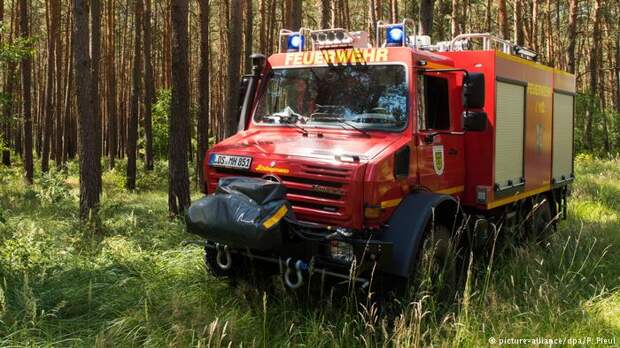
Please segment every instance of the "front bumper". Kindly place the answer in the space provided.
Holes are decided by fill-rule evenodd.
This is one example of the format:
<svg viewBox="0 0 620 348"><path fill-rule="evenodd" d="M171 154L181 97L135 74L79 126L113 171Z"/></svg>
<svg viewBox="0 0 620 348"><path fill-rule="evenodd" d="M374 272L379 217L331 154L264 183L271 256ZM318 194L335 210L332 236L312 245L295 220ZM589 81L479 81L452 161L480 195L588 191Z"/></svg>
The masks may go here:
<svg viewBox="0 0 620 348"><path fill-rule="evenodd" d="M231 259L230 254L237 255L253 260L259 260L276 265L285 279L285 285L294 289L298 279L308 279L314 275L324 276L344 281L348 281L362 288L368 287L371 279L386 268L392 256L392 244L376 240L372 234L356 233L350 237L344 236L330 228L317 226L310 227L286 221L269 233L278 234L282 241L270 250L262 250L234 247L211 241L200 241L194 243L204 245L206 253L217 253L218 265L223 270L240 265L228 264ZM330 244L334 241L344 242L351 246L353 257L351 262L344 262L333 257L330 253Z"/></svg>

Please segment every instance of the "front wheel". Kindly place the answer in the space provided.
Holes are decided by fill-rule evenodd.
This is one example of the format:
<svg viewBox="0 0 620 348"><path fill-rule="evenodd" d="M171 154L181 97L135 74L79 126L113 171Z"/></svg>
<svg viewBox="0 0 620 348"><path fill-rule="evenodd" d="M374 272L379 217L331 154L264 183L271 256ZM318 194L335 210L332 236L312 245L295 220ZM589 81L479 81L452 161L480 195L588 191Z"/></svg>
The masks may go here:
<svg viewBox="0 0 620 348"><path fill-rule="evenodd" d="M455 239L446 225L438 225L429 228L426 232L418 253L417 263L413 269L409 280L413 280L413 285L421 294L434 296L440 303L450 303L456 300L462 273L463 257L460 243Z"/></svg>

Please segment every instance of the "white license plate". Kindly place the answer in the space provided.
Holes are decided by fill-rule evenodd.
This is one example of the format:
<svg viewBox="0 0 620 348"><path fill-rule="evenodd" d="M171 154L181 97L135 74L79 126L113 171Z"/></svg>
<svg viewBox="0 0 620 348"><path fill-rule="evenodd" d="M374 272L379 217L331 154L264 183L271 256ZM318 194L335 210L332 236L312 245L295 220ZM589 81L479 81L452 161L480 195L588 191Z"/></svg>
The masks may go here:
<svg viewBox="0 0 620 348"><path fill-rule="evenodd" d="M209 165L215 167L231 168L248 170L251 167L252 157L238 156L231 155L211 154L209 160Z"/></svg>

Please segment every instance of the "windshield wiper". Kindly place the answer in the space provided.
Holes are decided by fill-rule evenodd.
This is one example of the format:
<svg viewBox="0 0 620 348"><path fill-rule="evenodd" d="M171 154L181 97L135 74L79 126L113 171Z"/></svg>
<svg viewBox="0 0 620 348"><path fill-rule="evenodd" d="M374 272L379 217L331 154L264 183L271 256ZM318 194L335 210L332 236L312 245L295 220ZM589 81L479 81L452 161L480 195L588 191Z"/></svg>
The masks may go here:
<svg viewBox="0 0 620 348"><path fill-rule="evenodd" d="M355 130L359 132L367 137L371 137L371 135L366 131L354 125L350 122L344 119L339 119L338 121L343 124L349 126L350 128Z"/></svg>
<svg viewBox="0 0 620 348"><path fill-rule="evenodd" d="M308 136L309 132L303 127L298 124L299 118L302 116L298 114L288 114L290 115L282 114L274 114L270 116L275 116L280 117L280 124L285 125L289 125L294 127L300 130L304 136ZM285 120L287 120L283 123L281 122Z"/></svg>
<svg viewBox="0 0 620 348"><path fill-rule="evenodd" d="M295 127L300 130L303 134L303 136L308 136L309 134L309 133L305 128L301 126L296 123L288 123L291 125Z"/></svg>

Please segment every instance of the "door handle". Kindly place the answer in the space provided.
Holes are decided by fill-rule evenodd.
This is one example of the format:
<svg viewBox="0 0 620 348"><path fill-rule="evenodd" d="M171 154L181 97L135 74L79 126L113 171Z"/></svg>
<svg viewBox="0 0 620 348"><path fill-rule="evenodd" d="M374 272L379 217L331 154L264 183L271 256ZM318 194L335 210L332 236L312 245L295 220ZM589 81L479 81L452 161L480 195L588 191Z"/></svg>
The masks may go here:
<svg viewBox="0 0 620 348"><path fill-rule="evenodd" d="M453 156L458 154L458 150L454 148L450 148L450 150L449 148L447 154Z"/></svg>

